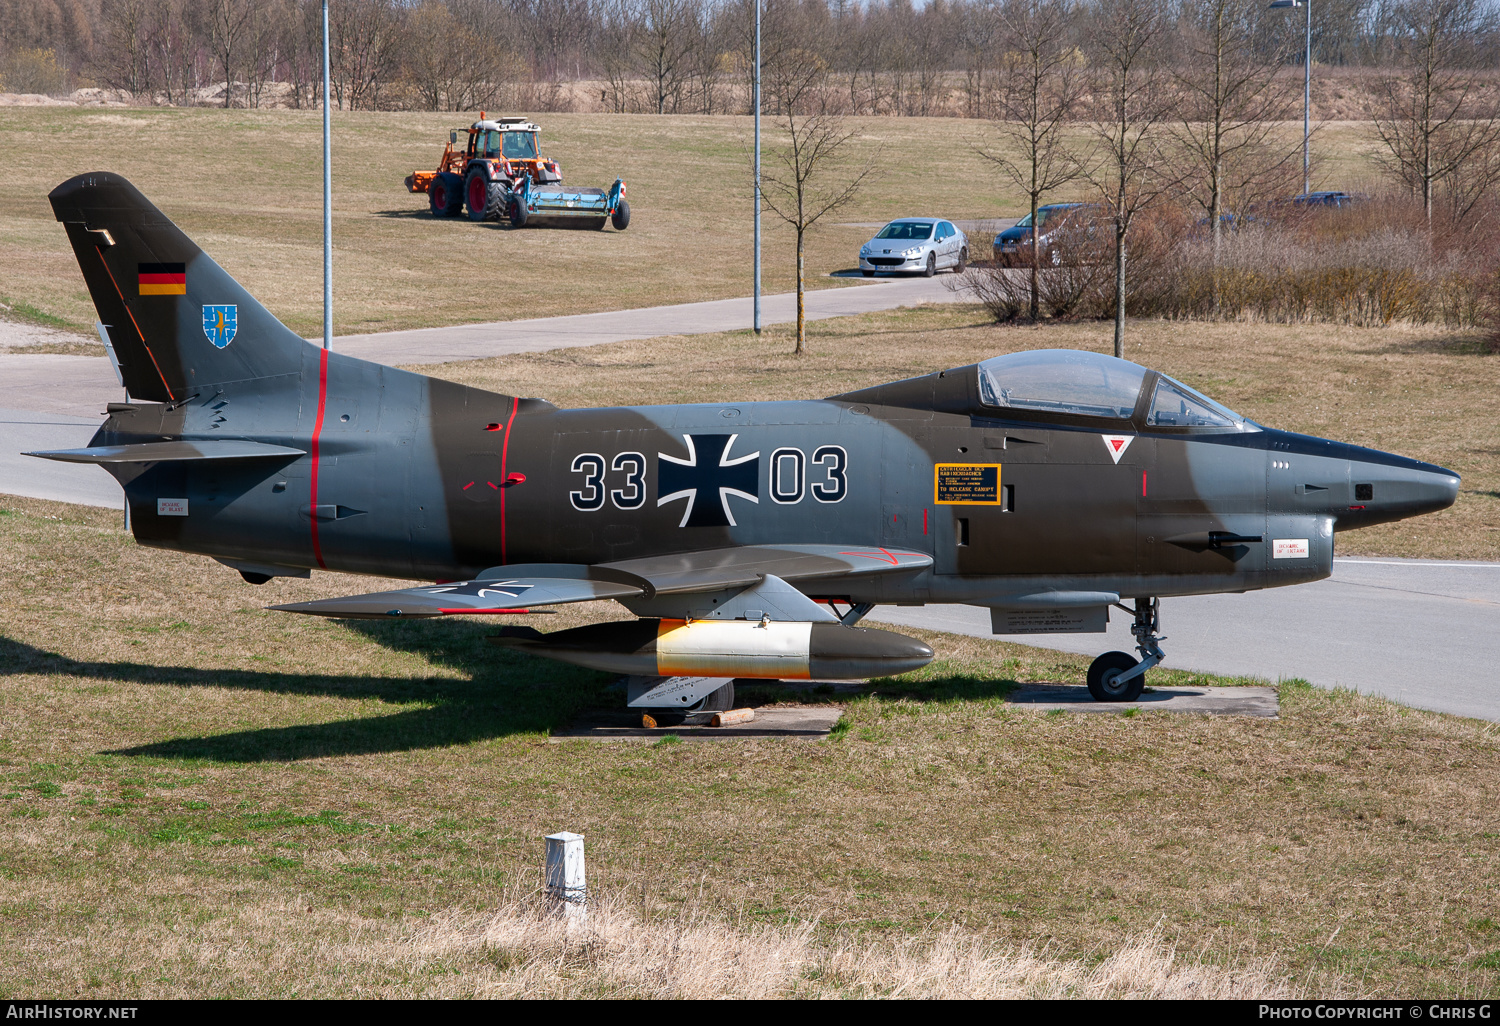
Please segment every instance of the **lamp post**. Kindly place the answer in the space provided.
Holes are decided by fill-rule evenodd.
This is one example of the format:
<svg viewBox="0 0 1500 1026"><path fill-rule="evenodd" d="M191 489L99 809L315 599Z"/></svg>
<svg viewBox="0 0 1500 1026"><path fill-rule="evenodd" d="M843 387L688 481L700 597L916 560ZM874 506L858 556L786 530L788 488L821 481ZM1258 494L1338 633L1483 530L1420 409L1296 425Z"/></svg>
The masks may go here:
<svg viewBox="0 0 1500 1026"><path fill-rule="evenodd" d="M1273 0L1268 6L1273 9L1294 8L1302 7L1306 9L1305 35L1304 91L1304 140L1303 149L1304 181L1303 196L1306 197L1310 191L1310 78L1311 52L1311 0Z"/></svg>
<svg viewBox="0 0 1500 1026"><path fill-rule="evenodd" d="M323 238L324 276L323 345L324 350L331 349L332 327L332 263L331 240L331 139L329 75L330 71L328 17L328 0L322 0L323 60L322 104L323 108Z"/></svg>
<svg viewBox="0 0 1500 1026"><path fill-rule="evenodd" d="M762 333L761 297L762 287L761 264L762 242L761 207L761 1L757 0L755 18L755 36L753 92L754 124L754 218L753 317L753 327L756 334Z"/></svg>

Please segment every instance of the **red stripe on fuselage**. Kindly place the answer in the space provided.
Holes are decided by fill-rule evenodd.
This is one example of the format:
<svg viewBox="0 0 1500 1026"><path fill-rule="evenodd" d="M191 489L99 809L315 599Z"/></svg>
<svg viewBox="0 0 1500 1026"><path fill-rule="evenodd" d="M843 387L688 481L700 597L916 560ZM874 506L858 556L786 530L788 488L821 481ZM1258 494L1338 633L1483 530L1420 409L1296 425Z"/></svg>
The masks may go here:
<svg viewBox="0 0 1500 1026"><path fill-rule="evenodd" d="M511 429L518 407L518 398L513 397L513 403L512 410L506 424L504 437L502 445L502 454L501 481L508 483L507 471L508 446ZM508 562L506 523L506 497L507 489L501 487L500 491L501 503L501 533L502 565Z"/></svg>
<svg viewBox="0 0 1500 1026"><path fill-rule="evenodd" d="M329 349L323 348L320 355L318 402L316 417L311 439L310 450L311 463L310 474L310 528L312 549L315 560L320 568L327 569L321 553L317 513L319 476L319 453L320 437L323 426L326 404L327 372Z"/></svg>

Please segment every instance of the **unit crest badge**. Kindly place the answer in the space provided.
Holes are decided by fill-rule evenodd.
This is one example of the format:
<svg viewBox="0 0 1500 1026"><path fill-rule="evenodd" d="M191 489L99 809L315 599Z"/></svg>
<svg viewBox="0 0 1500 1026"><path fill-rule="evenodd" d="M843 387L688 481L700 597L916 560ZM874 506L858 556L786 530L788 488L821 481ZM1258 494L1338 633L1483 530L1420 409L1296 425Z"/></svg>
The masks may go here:
<svg viewBox="0 0 1500 1026"><path fill-rule="evenodd" d="M225 305L203 305L203 329L207 338L216 348L223 349L231 343L235 336L237 328L237 307L233 304Z"/></svg>

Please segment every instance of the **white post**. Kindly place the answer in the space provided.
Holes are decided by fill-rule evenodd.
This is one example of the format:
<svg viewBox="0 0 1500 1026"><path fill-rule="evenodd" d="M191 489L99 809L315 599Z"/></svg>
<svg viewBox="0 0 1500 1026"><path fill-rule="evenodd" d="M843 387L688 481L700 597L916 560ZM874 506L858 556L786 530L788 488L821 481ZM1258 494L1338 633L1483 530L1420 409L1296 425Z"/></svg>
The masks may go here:
<svg viewBox="0 0 1500 1026"><path fill-rule="evenodd" d="M587 894L584 852L584 836L569 832L546 835L546 890L551 903L565 918L581 921L587 917Z"/></svg>

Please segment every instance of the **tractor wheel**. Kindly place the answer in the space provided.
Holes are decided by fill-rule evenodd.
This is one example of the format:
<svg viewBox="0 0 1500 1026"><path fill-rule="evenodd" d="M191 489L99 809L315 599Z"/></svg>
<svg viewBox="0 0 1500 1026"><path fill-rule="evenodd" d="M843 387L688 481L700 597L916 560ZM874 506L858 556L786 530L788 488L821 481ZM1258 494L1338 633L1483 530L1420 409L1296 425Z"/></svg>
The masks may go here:
<svg viewBox="0 0 1500 1026"><path fill-rule="evenodd" d="M612 216L612 222L615 229L621 231L625 230L628 226L630 222L630 208L628 202L622 198L619 202Z"/></svg>
<svg viewBox="0 0 1500 1026"><path fill-rule="evenodd" d="M511 197L510 184L502 180L489 182L485 208L485 221L500 221L507 217L510 209Z"/></svg>
<svg viewBox="0 0 1500 1026"><path fill-rule="evenodd" d="M435 176L428 189L430 207L433 217L451 217L457 214L462 204L462 180L455 174L444 172Z"/></svg>
<svg viewBox="0 0 1500 1026"><path fill-rule="evenodd" d="M529 212L525 204L520 197L513 195L509 210L511 223L514 228L523 228L527 223L529 216Z"/></svg>
<svg viewBox="0 0 1500 1026"><path fill-rule="evenodd" d="M490 182L487 174L478 167L468 173L464 185L464 198L468 217L472 222L485 221L489 198Z"/></svg>

